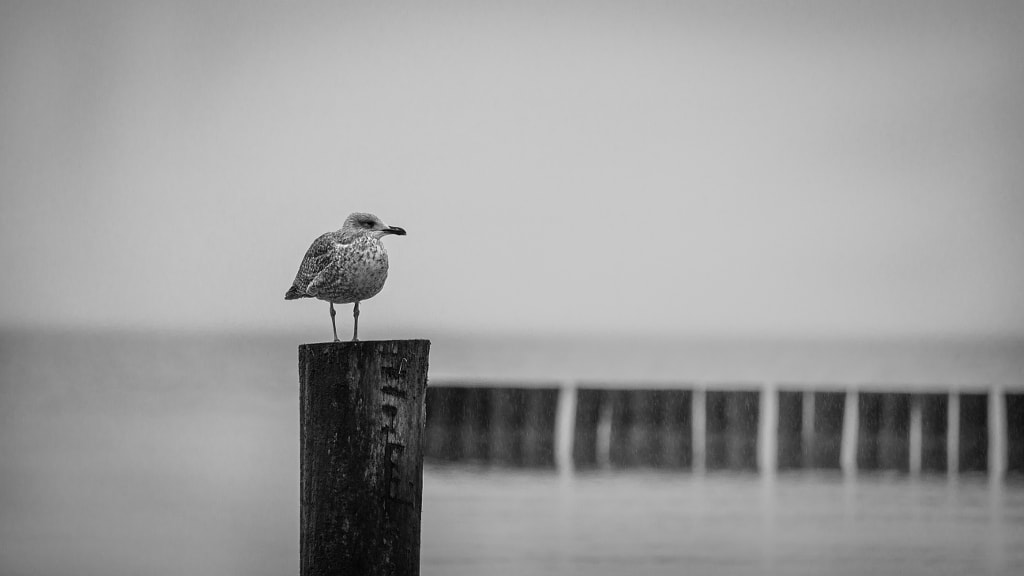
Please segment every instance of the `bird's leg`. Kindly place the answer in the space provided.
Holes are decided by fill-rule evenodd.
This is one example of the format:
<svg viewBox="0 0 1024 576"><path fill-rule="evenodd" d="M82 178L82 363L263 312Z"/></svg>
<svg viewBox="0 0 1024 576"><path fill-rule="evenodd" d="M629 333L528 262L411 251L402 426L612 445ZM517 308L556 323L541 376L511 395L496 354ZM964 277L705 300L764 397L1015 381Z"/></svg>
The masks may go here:
<svg viewBox="0 0 1024 576"><path fill-rule="evenodd" d="M353 315L354 319L354 324L353 341L358 341L357 332L358 334L358 328L359 306L359 300L354 303Z"/></svg>
<svg viewBox="0 0 1024 576"><path fill-rule="evenodd" d="M330 314L332 323L332 327L334 334L334 342L341 342L337 335L335 316L336 316L336 312L332 302L330 302Z"/></svg>

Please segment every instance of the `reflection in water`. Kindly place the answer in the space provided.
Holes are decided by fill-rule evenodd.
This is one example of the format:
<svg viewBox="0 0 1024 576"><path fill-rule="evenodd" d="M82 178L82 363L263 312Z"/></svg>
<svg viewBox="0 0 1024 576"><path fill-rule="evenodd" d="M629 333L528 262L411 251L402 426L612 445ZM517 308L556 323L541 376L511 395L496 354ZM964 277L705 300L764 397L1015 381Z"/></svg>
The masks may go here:
<svg viewBox="0 0 1024 576"><path fill-rule="evenodd" d="M1017 557L1014 564L1008 563L1007 544L1007 530L1003 528L1006 521L1006 512L1004 508L1006 501L1005 484L993 477L989 483L989 497L988 506L989 530L990 537L988 541L987 554L989 561L989 568L991 573L1002 573L1015 565L1018 572L1023 566L1021 562L1021 557ZM1024 543L1024 539L1017 538L1011 541L1015 547L1020 548ZM1017 520L1021 519L1022 510L1014 510Z"/></svg>
<svg viewBox="0 0 1024 576"><path fill-rule="evenodd" d="M663 472L577 472L568 482L551 473L436 466L427 469L424 486L423 575L496 574L868 574L1011 574L1024 564L1024 487L1014 483L994 487L981 478L968 478L952 483L938 477L915 480L893 475L863 475L856 477L818 473L785 473L760 477L747 474L717 473L708 476Z"/></svg>

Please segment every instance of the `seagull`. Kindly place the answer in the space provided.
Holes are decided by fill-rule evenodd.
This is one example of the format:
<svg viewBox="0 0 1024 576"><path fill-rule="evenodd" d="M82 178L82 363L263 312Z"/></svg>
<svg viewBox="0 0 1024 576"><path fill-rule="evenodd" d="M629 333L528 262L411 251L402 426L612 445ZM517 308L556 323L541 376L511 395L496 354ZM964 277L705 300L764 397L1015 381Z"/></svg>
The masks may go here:
<svg viewBox="0 0 1024 576"><path fill-rule="evenodd" d="M337 333L334 304L353 303L354 328L352 341L358 341L359 302L377 295L384 286L388 271L388 256L380 238L389 234L406 235L406 231L399 227L387 226L374 214L357 212L349 215L340 230L321 234L308 249L291 286L285 294L285 299L315 298L330 302L330 313L335 342L340 342Z"/></svg>

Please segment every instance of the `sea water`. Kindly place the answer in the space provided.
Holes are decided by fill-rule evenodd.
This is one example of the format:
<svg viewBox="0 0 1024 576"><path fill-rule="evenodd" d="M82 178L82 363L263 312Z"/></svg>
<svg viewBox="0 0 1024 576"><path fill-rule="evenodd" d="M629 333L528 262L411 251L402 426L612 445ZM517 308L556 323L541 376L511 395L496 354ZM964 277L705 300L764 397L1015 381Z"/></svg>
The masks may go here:
<svg viewBox="0 0 1024 576"><path fill-rule="evenodd" d="M295 343L276 338L206 335L52 334L9 332L0 335L0 575L294 574L298 564L298 406ZM528 574L1017 574L1024 566L1024 486L1014 480L995 481L983 476L943 477L863 474L853 477L822 473L745 474L635 471L573 472L433 465L425 468L421 555L423 575Z"/></svg>

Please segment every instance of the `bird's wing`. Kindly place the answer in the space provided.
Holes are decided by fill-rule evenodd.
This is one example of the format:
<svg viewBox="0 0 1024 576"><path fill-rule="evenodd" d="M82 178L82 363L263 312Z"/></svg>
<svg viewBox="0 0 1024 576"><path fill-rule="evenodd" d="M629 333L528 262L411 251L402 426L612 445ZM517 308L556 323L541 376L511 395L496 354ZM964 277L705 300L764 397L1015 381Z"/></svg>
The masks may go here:
<svg viewBox="0 0 1024 576"><path fill-rule="evenodd" d="M332 260L328 258L325 265L320 269L308 284L305 291L308 295L316 297L319 293L322 286L327 285L329 286L334 275L329 264Z"/></svg>
<svg viewBox="0 0 1024 576"><path fill-rule="evenodd" d="M310 289L315 287L318 278L322 278L322 273L334 259L334 255L337 245L336 233L328 232L317 238L308 249L297 273L293 284L308 294L315 295Z"/></svg>

